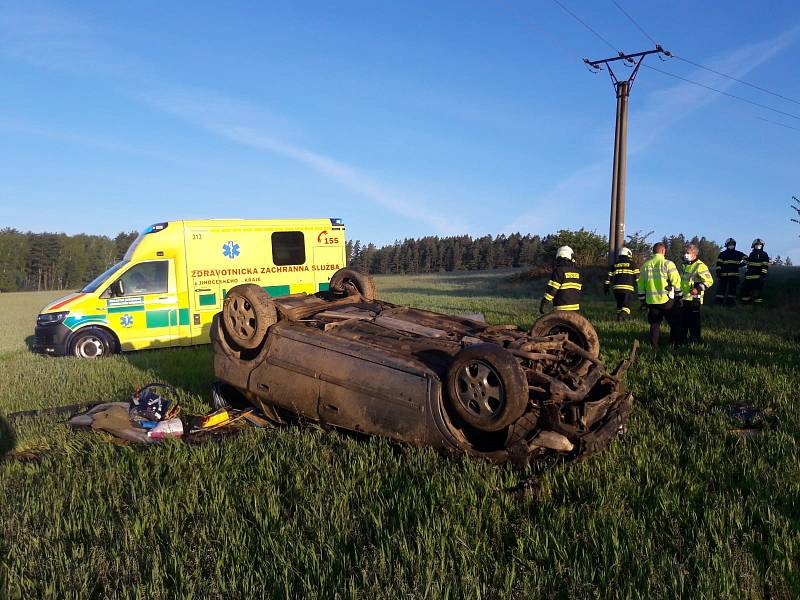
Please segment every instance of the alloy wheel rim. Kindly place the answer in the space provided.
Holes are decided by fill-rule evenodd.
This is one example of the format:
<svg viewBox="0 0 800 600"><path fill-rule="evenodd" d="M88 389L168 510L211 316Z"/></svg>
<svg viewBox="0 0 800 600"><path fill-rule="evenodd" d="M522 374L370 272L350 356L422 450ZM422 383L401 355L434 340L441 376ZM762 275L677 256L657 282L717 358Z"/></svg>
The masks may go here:
<svg viewBox="0 0 800 600"><path fill-rule="evenodd" d="M241 298L233 298L228 311L228 320L231 330L242 339L248 340L254 336L257 326L257 322L255 310L251 303L245 299Z"/></svg>
<svg viewBox="0 0 800 600"><path fill-rule="evenodd" d="M458 402L472 415L482 420L490 420L496 417L505 406L505 394L503 385L499 375L492 365L480 360L473 360L462 367L459 371L456 381L456 393Z"/></svg>

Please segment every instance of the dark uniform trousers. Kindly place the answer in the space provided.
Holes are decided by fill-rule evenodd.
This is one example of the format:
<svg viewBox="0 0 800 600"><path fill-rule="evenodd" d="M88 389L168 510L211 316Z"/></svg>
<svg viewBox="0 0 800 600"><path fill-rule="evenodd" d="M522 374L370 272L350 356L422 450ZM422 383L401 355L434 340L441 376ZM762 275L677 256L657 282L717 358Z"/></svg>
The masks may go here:
<svg viewBox="0 0 800 600"><path fill-rule="evenodd" d="M701 342L701 309L702 305L699 300L692 300L684 299L681 313L680 326L678 336L678 343L686 342L687 338L693 342Z"/></svg>
<svg viewBox="0 0 800 600"><path fill-rule="evenodd" d="M752 302L759 303L763 302L762 294L764 285L764 281L763 277L758 279L746 279L742 287L742 301L744 304L748 304Z"/></svg>
<svg viewBox="0 0 800 600"><path fill-rule="evenodd" d="M716 300L719 303L724 303L733 304L737 296L737 291L739 280L739 274L738 273L732 274L718 273Z"/></svg>
<svg viewBox="0 0 800 600"><path fill-rule="evenodd" d="M624 314L629 315L631 312L631 307L634 296L633 292L626 291L614 290L614 296L616 301L618 314Z"/></svg>
<svg viewBox="0 0 800 600"><path fill-rule="evenodd" d="M661 323L666 320L670 329L670 342L674 344L680 343L681 338L682 318L674 299L671 299L666 302L661 304L652 304L648 305L648 323L652 325ZM654 340L650 340L655 346Z"/></svg>

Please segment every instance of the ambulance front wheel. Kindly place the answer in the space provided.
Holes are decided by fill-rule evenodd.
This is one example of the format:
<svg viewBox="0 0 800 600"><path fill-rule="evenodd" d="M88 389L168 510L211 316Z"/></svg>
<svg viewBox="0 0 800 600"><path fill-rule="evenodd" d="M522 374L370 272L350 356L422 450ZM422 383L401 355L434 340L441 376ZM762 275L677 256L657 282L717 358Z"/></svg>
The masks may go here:
<svg viewBox="0 0 800 600"><path fill-rule="evenodd" d="M116 350L116 345L110 335L101 329L93 328L90 328L77 332L73 337L70 344L70 354L77 357L82 358L95 359L105 357L114 354Z"/></svg>

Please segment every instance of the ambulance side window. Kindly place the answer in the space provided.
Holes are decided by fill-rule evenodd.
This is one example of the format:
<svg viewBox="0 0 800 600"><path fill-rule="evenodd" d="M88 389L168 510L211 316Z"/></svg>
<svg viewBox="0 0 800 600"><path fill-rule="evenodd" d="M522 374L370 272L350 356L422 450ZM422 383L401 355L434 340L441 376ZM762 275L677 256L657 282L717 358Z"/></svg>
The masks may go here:
<svg viewBox="0 0 800 600"><path fill-rule="evenodd" d="M271 237L273 262L275 266L294 265L300 265L305 263L306 259L304 235L302 231L288 231L286 232L274 232Z"/></svg>
<svg viewBox="0 0 800 600"><path fill-rule="evenodd" d="M122 286L123 295L138 295L164 293L168 292L168 261L154 261L139 264L128 270L120 279Z"/></svg>

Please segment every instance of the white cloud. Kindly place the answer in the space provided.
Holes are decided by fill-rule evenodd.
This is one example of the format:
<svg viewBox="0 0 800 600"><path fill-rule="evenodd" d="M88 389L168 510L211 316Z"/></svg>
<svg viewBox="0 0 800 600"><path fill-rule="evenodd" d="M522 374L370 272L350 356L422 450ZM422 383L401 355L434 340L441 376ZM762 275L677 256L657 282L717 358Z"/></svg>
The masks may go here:
<svg viewBox="0 0 800 600"><path fill-rule="evenodd" d="M523 213L505 227L505 231L524 230L526 224L538 224L541 229L552 229L566 215L579 218L585 224L587 215L596 211L598 198L610 199L611 177L611 145L607 147L608 156L594 163L576 170L533 201L534 208ZM630 117L629 156L645 151L668 129L693 112L721 98L717 93L686 82L682 82L650 93L643 101L644 108L632 111ZM707 60L707 67L741 78L795 43L800 35L800 27L794 27L768 40L749 44ZM724 91L734 86L735 82L701 69L696 68L685 77ZM678 61L674 59L667 65L656 62L655 66L664 70L674 71ZM638 75L664 77L658 73L646 71ZM543 215L549 216L550 222L543 222Z"/></svg>
<svg viewBox="0 0 800 600"><path fill-rule="evenodd" d="M720 94L688 82L681 82L669 87L650 93L645 99L643 108L632 112L631 117L629 151L633 154L645 150L657 140L658 136L691 113L722 98ZM714 57L705 62L705 66L741 79L795 43L800 35L800 27L794 27L768 40L752 43ZM675 73L697 82L726 92L738 84L730 79L715 74L703 69L695 68L687 74L680 73L680 67L687 65L676 58L664 63L653 60L653 67ZM663 74L645 69L642 75L667 79Z"/></svg>
<svg viewBox="0 0 800 600"><path fill-rule="evenodd" d="M162 161L176 163L183 162L177 156L117 141L112 141L88 135L31 124L16 118L10 118L0 114L0 131L27 136L43 137L59 141L71 145L80 145L107 151L144 156Z"/></svg>
<svg viewBox="0 0 800 600"><path fill-rule="evenodd" d="M90 25L43 3L34 0L30 2L0 2L0 56L44 68L82 75L89 74L99 75L118 85L130 88L151 87L159 91L147 94L133 93L136 98L161 111L169 113L235 143L295 161L324 176L363 198L406 218L424 223L440 234L463 233L468 227L461 219L435 210L427 199L412 198L377 181L354 166L284 140L300 137L298 126L263 108L209 91L158 87L148 70L108 46ZM69 134L50 133L50 136L102 147L103 142ZM119 144L114 149L132 151L129 147ZM30 129L32 135L43 135L44 131Z"/></svg>
<svg viewBox="0 0 800 600"><path fill-rule="evenodd" d="M174 115L230 141L297 162L326 177L354 193L388 210L406 218L423 222L441 234L464 233L468 226L460 219L433 209L423 200L412 198L389 188L352 165L301 146L285 142L280 138L291 137L294 127L286 120L260 108L218 94L195 90L173 90L163 92L153 92L143 95L143 99L155 108Z"/></svg>

